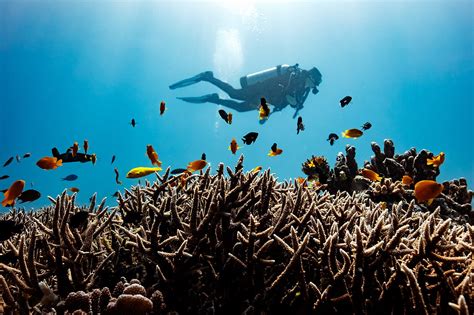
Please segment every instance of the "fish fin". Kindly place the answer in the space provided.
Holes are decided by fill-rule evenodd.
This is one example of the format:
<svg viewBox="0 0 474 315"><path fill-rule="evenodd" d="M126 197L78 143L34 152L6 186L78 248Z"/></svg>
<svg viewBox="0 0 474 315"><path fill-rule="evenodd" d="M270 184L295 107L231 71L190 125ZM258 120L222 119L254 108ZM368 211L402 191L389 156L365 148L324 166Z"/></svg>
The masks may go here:
<svg viewBox="0 0 474 315"><path fill-rule="evenodd" d="M435 198L432 198L427 200L427 204L428 206L431 205L434 199Z"/></svg>
<svg viewBox="0 0 474 315"><path fill-rule="evenodd" d="M433 165L434 161L433 159L427 159L427 165Z"/></svg>
<svg viewBox="0 0 474 315"><path fill-rule="evenodd" d="M63 159L58 159L60 160L57 160L56 164L56 168L58 166L62 166L63 165L62 160Z"/></svg>

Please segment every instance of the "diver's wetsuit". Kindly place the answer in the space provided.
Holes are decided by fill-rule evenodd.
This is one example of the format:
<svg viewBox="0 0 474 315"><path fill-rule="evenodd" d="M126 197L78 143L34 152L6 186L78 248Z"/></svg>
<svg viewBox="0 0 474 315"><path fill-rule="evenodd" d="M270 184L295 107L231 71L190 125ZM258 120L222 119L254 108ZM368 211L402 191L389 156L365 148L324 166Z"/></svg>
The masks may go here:
<svg viewBox="0 0 474 315"><path fill-rule="evenodd" d="M218 104L242 112L258 109L260 105L260 98L265 97L268 103L275 107L273 112L281 110L286 106L290 104L287 98L288 94L295 99L296 103L291 105L298 110L301 109L311 89L305 86L306 79L309 77L309 72L305 70L301 70L296 66L292 66L289 71L278 76L272 77L260 82L257 82L240 89L236 89L229 84L214 77L211 71L204 72L192 78L181 81L170 86L171 89L187 86L202 81L208 82L216 86L228 94L233 99L220 99L217 93L205 95L200 97L180 97L178 98L188 102L197 103L203 103L208 102ZM320 78L320 72L315 68L319 76L316 80L316 86L321 82Z"/></svg>

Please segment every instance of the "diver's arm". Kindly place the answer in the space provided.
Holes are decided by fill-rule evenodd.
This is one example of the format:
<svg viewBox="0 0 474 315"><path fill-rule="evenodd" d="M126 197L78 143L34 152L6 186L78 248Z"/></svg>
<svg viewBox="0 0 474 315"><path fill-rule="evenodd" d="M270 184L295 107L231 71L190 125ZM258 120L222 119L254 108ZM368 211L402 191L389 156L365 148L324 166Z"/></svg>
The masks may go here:
<svg viewBox="0 0 474 315"><path fill-rule="evenodd" d="M295 108L295 112L293 116L293 118L297 118L295 117L297 116L299 111L304 107L303 105L305 101L309 94L310 90L309 88L306 88L300 98L297 94L296 97L297 105Z"/></svg>

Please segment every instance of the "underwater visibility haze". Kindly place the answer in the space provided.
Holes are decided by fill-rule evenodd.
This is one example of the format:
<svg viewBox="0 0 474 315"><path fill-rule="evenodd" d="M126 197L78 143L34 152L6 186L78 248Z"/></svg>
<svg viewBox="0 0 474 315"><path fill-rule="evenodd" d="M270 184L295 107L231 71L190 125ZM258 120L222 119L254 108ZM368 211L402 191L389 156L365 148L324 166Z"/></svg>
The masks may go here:
<svg viewBox="0 0 474 315"><path fill-rule="evenodd" d="M372 155L370 143L392 138L399 153L414 147L447 154L439 176L440 181L463 177L471 184L474 180L473 145L473 36L472 1L458 1L446 3L432 1L399 2L347 1L342 5L328 2L240 1L116 2L2 1L1 6L0 50L1 58L0 130L2 163L10 157L30 152L31 156L0 169L0 173L11 177L0 181L0 189L6 189L16 179L25 179L25 187L40 191L43 197L25 207L37 207L48 204L47 195L56 196L65 188L76 187L80 189L76 200L85 203L94 192L103 197L136 183L137 179L125 179L126 172L136 166L152 166L146 154L146 146L151 143L165 167L182 168L205 152L213 170L219 162L233 165L241 154L245 155L245 170L259 166L272 171L280 180L302 177L301 164L312 155L324 155L332 166L339 151L343 153L347 144L356 146L359 166ZM229 97L207 81L172 91L168 85L205 71L213 71L214 76L240 88L240 77L279 65L297 63L303 69L318 68L323 78L317 95L310 93L298 115L302 117L305 129L297 135L295 111L290 105L269 117L265 124L260 124L257 110L242 113L210 103L197 104L187 103L176 98L218 93L221 98ZM51 156L53 146L63 153L77 141L82 152L85 138L89 144L89 152L97 155L97 163L69 163L48 172L36 166L36 161L45 156ZM360 127L368 121L373 126L359 139L340 138L331 146L327 140L329 134ZM258 140L250 146L244 145L239 140L249 132L259 132ZM217 115L220 108L233 113L233 123L229 125ZM268 157L267 153L274 142L284 150L280 156ZM234 155L227 149L233 137L242 148ZM351 96L353 101L342 109L339 102L345 96ZM116 184L114 168L118 169L123 186ZM70 174L79 176L74 182L60 180ZM166 111L160 116L160 101L166 102ZM136 127L129 125L132 119L136 119ZM111 164L113 154L117 160Z"/></svg>

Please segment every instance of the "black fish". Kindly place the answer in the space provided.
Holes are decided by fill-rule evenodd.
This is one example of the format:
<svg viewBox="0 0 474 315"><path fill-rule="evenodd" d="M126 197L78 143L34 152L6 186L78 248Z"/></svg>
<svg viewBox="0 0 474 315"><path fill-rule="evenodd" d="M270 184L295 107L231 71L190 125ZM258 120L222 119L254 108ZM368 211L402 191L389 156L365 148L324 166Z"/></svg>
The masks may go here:
<svg viewBox="0 0 474 315"><path fill-rule="evenodd" d="M330 141L330 145L333 145L336 139L337 140L339 139L338 135L334 133L330 133L328 137L327 141Z"/></svg>
<svg viewBox="0 0 474 315"><path fill-rule="evenodd" d="M351 96L346 96L340 100L341 107L345 107L346 106L351 102L352 98Z"/></svg>
<svg viewBox="0 0 474 315"><path fill-rule="evenodd" d="M132 126L133 127L137 126L136 125L136 122L134 118L133 117L130 123Z"/></svg>
<svg viewBox="0 0 474 315"><path fill-rule="evenodd" d="M31 153L25 153L23 156L23 158L27 158L31 156Z"/></svg>
<svg viewBox="0 0 474 315"><path fill-rule="evenodd" d="M40 198L41 197L41 193L40 192L36 190L31 189L29 190L23 191L18 198L20 201L21 199L21 203L27 202L31 202L36 200Z"/></svg>
<svg viewBox="0 0 474 315"><path fill-rule="evenodd" d="M63 163L75 162L79 162L83 163L92 161L92 155L77 152L75 157L72 156L72 151L71 149L67 149L66 153L64 153L60 154L57 148L53 148L52 151L52 155L58 159L61 159Z"/></svg>
<svg viewBox="0 0 474 315"><path fill-rule="evenodd" d="M0 180L6 179L10 177L9 175L4 175L0 177Z"/></svg>
<svg viewBox="0 0 474 315"><path fill-rule="evenodd" d="M271 110L269 108L269 106L268 108L267 102L265 97L262 97L260 101L262 102L260 104L266 112Z"/></svg>
<svg viewBox="0 0 474 315"><path fill-rule="evenodd" d="M201 160L206 160L206 154L204 153L202 153L201 158Z"/></svg>
<svg viewBox="0 0 474 315"><path fill-rule="evenodd" d="M11 163L13 161L14 157L13 156L11 157L4 163L3 167L5 167Z"/></svg>
<svg viewBox="0 0 474 315"><path fill-rule="evenodd" d="M114 168L114 170L116 177L115 175L115 180L118 185L122 185L122 183L119 179L119 173L117 168Z"/></svg>
<svg viewBox="0 0 474 315"><path fill-rule="evenodd" d="M137 224L141 222L143 216L142 213L135 211L129 211L131 212L127 212L123 218L123 221L124 223Z"/></svg>
<svg viewBox="0 0 474 315"><path fill-rule="evenodd" d="M113 155L111 160L111 164L113 164L116 158L116 157L117 156Z"/></svg>
<svg viewBox="0 0 474 315"><path fill-rule="evenodd" d="M77 179L78 177L78 176L74 174L71 174L61 179L64 181L73 181Z"/></svg>
<svg viewBox="0 0 474 315"><path fill-rule="evenodd" d="M366 122L362 127L362 131L363 129L364 131L369 129L373 126L372 125L370 122Z"/></svg>
<svg viewBox="0 0 474 315"><path fill-rule="evenodd" d="M275 143L271 146L271 150L274 152L278 151L277 150L277 143Z"/></svg>
<svg viewBox="0 0 474 315"><path fill-rule="evenodd" d="M88 222L89 212L87 211L82 210L80 211L79 211L70 217L69 222L69 226L72 228L78 228L82 225Z"/></svg>
<svg viewBox="0 0 474 315"><path fill-rule="evenodd" d="M21 223L16 223L15 221L11 220L0 220L0 241L4 241L8 239L17 233L21 233L24 227L25 226Z"/></svg>
<svg viewBox="0 0 474 315"><path fill-rule="evenodd" d="M301 116L298 117L297 126L297 133L298 135L300 131L304 131L305 127L304 126L303 121Z"/></svg>
<svg viewBox="0 0 474 315"><path fill-rule="evenodd" d="M228 119L228 115L225 110L221 109L218 112L221 118L227 123L229 123Z"/></svg>
<svg viewBox="0 0 474 315"><path fill-rule="evenodd" d="M117 198L119 195L119 191L117 191L112 195L110 196Z"/></svg>
<svg viewBox="0 0 474 315"><path fill-rule="evenodd" d="M255 142L258 136L258 133L256 132L249 132L249 133L243 136L242 140L245 144L249 145Z"/></svg>
<svg viewBox="0 0 474 315"><path fill-rule="evenodd" d="M186 171L186 169L180 168L176 169L175 169L170 172L170 174L177 175L175 174L180 174Z"/></svg>
<svg viewBox="0 0 474 315"><path fill-rule="evenodd" d="M0 190L0 192L4 193L9 189L2 189L4 190Z"/></svg>

